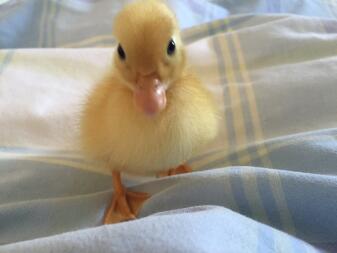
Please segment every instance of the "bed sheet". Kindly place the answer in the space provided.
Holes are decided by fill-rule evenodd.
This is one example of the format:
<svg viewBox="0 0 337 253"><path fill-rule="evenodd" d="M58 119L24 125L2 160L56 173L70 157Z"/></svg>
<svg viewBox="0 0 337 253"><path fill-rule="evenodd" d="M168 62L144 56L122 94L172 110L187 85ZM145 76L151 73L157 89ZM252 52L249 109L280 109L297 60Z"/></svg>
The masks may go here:
<svg viewBox="0 0 337 253"><path fill-rule="evenodd" d="M332 252L337 251L337 203L336 199L337 187L336 167L337 161L336 122L337 108L337 61L337 20L288 15L239 15L197 26L184 34L188 52L188 60L207 86L215 95L222 113L221 130L218 138L188 163L198 172L164 179L126 177L127 185L135 189L149 192L153 195L145 204L139 220L111 226L101 226L102 215L111 195L111 178L108 171L91 161L85 160L78 152L76 126L81 105L87 93L110 66L113 48L57 49L21 49L0 51L0 174L0 252L134 252L158 252L159 248L172 252L246 252L317 252L325 250Z"/></svg>
<svg viewBox="0 0 337 253"><path fill-rule="evenodd" d="M120 9L132 0L121 0L117 1L103 0L94 1L82 0L71 0L67 1L51 0L33 0L29 1L11 1L7 4L0 6L0 48L61 47L98 47L111 46L114 42L111 32L112 28L113 18ZM197 25L227 16L227 11L221 7L205 0L178 0L168 0L167 4L175 11L182 29Z"/></svg>
<svg viewBox="0 0 337 253"><path fill-rule="evenodd" d="M18 0L10 0L0 6L0 48L62 47L105 47L113 45L114 40L111 34L111 29L114 15L120 10L122 6L132 0L125 0L114 1L106 0L32 0L28 1ZM247 0L243 1L221 0L167 0L168 5L174 10L180 23L181 28L185 29L232 15L237 15L253 13L258 14L278 14L285 13L317 17L332 18L337 18L337 5L335 1L331 0L296 0L290 1L270 0L266 1L262 0Z"/></svg>

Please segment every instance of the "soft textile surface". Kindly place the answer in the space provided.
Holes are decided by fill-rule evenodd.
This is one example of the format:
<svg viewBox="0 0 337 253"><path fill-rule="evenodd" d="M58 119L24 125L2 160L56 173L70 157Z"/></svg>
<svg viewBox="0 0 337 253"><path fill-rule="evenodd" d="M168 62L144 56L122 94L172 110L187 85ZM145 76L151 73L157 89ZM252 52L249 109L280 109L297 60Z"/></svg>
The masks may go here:
<svg viewBox="0 0 337 253"><path fill-rule="evenodd" d="M11 0L6 4L0 7L0 48L39 47L78 47L101 46L110 46L114 40L111 34L113 18L122 6L134 0L120 0L116 1L106 0L69 0L65 1L55 0L31 0L27 1L17 0ZM197 25L227 16L228 11L222 7L214 4L206 0L167 0L168 5L176 12L181 28L186 28Z"/></svg>
<svg viewBox="0 0 337 253"><path fill-rule="evenodd" d="M188 43L189 61L216 96L223 113L220 136L197 157L189 162L195 169L204 171L170 178L156 179L126 180L135 189L154 194L145 204L139 220L112 226L100 226L104 209L111 196L111 179L107 172L92 162L83 160L76 151L76 125L81 104L85 95L110 65L112 48L100 49L7 50L0 51L0 142L3 147L0 154L0 239L2 244L0 252L129 252L184 252L316 252L308 243L332 252L337 250L337 180L336 176L337 152L336 129L337 99L337 22L333 20L308 18L293 16L235 16L200 26L185 33L184 38ZM170 210L174 212L157 214Z"/></svg>
<svg viewBox="0 0 337 253"><path fill-rule="evenodd" d="M6 3L2 5L0 0L0 48L56 47L84 47L111 46L114 40L111 34L111 28L114 16L120 9L125 4L133 0L69 0L65 1L59 0L10 0ZM166 0L169 6L174 10L177 15L181 28L187 28L235 14L252 13L288 13L329 18L337 18L337 3L333 0L293 0L289 1L271 0L234 0Z"/></svg>
<svg viewBox="0 0 337 253"><path fill-rule="evenodd" d="M2 249L7 252L20 253L33 252L38 253L47 252L61 252L65 253L78 252L95 252L99 253L114 252L122 253L135 252L154 253L161 252L165 253L170 252L180 253L191 252L199 253L204 252L221 253L226 252L250 252L253 250L259 252L273 252L275 248L279 252L317 252L315 249L299 240L288 236L264 225L260 225L252 220L226 209L218 207L204 207L206 206L187 209L181 209L176 211L157 214L138 221L108 227L104 226L79 232L69 233L40 240L33 241L15 245L10 245Z"/></svg>

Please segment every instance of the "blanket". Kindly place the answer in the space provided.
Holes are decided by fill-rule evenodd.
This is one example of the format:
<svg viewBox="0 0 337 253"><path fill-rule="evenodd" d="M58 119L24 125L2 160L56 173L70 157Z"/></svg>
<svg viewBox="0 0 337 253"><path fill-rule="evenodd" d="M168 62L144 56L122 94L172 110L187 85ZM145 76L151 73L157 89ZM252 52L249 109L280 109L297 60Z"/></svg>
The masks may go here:
<svg viewBox="0 0 337 253"><path fill-rule="evenodd" d="M0 51L0 227L0 252L225 252L304 252L337 251L337 231L337 180L336 176L337 148L336 136L337 126L337 75L337 21L332 19L312 18L289 15L240 15L204 24L186 31L183 38L187 44L188 60L210 90L215 95L222 113L221 130L217 139L188 162L196 172L189 174L160 179L126 176L127 185L133 189L149 192L153 195L144 205L138 220L115 225L101 226L102 215L112 193L110 173L94 162L82 157L77 147L77 132L78 116L84 99L104 73L109 69L114 48L54 49L14 49Z"/></svg>

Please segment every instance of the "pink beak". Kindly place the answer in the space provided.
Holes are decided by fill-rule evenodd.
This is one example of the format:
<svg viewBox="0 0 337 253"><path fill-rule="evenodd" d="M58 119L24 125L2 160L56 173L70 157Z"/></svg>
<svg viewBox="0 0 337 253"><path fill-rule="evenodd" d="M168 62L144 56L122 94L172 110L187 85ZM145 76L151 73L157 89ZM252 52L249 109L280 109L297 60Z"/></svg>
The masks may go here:
<svg viewBox="0 0 337 253"><path fill-rule="evenodd" d="M134 101L136 106L144 113L149 116L154 116L166 108L166 88L155 75L151 74L152 75L141 76L137 79L136 88L134 92Z"/></svg>

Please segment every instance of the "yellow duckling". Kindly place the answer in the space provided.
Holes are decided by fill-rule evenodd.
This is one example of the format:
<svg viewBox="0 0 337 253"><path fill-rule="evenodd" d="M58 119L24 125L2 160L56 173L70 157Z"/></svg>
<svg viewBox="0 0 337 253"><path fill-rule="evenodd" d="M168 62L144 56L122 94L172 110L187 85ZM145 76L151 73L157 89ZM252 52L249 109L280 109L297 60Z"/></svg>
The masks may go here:
<svg viewBox="0 0 337 253"><path fill-rule="evenodd" d="M150 194L127 191L121 181L120 172L125 172L137 174L157 174L168 169L170 175L177 173L189 171L188 166L182 165L189 159L204 145L214 138L217 133L217 110L212 96L195 75L187 67L184 47L181 38L176 18L166 5L159 1L153 0L140 0L128 5L117 15L114 23L113 32L118 42L114 57L114 67L96 87L90 95L85 106L81 123L81 139L84 152L89 156L105 162L112 171L114 191L113 200L104 218L104 223L111 223L135 218L142 203L148 198Z"/></svg>

